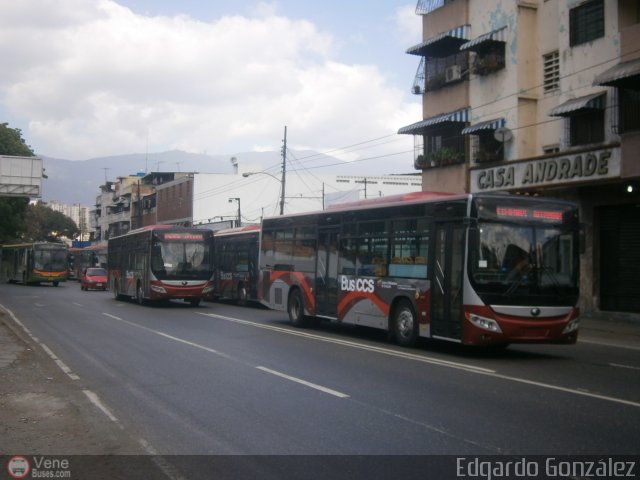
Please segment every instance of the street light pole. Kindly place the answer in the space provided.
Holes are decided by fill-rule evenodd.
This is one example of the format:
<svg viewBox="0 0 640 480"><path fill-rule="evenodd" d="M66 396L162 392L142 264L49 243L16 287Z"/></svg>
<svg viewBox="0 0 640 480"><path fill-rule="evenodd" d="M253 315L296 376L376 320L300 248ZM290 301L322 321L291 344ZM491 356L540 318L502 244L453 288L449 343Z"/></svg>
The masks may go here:
<svg viewBox="0 0 640 480"><path fill-rule="evenodd" d="M280 215L283 215L284 211L285 193L286 171L286 163L287 141L287 125L284 128L284 136L282 154L282 169L281 190L280 211Z"/></svg>
<svg viewBox="0 0 640 480"><path fill-rule="evenodd" d="M237 201L238 205L237 223L236 227L241 227L241 199L237 197L233 197L228 199L229 203L234 202L232 201Z"/></svg>
<svg viewBox="0 0 640 480"><path fill-rule="evenodd" d="M281 183L281 189L282 191L280 201L280 215L283 215L284 211L284 202L285 198L284 193L284 185L283 181L285 177L283 172L282 180L270 173L262 171L257 172L245 172L241 175L245 178L254 175L263 174L269 176L273 178L277 181Z"/></svg>

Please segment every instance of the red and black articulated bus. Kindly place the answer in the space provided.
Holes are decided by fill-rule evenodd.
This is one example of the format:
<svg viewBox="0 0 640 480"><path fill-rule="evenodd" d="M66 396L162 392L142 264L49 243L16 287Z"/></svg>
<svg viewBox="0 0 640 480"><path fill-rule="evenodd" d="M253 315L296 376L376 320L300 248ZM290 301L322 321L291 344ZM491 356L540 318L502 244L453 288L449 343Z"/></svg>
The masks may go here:
<svg viewBox="0 0 640 480"><path fill-rule="evenodd" d="M257 301L258 260L260 225L249 225L244 227L214 231L214 251L215 278L214 299L219 300L232 300L241 305L245 305L249 301Z"/></svg>
<svg viewBox="0 0 640 480"><path fill-rule="evenodd" d="M194 306L198 306L201 300L211 294L213 287L213 234L210 230L164 225L156 225L141 228L108 240L108 259L109 287L115 298L130 297L142 304L148 301L167 301L173 299L182 299Z"/></svg>
<svg viewBox="0 0 640 480"><path fill-rule="evenodd" d="M263 304L273 309L287 311L292 324L302 326L316 318L388 330L400 345L413 346L420 337L440 339L468 345L506 345L510 343L576 343L578 333L579 237L578 207L573 203L545 198L505 194L451 194L427 192L413 193L337 205L324 211L263 219L260 243L258 296Z"/></svg>

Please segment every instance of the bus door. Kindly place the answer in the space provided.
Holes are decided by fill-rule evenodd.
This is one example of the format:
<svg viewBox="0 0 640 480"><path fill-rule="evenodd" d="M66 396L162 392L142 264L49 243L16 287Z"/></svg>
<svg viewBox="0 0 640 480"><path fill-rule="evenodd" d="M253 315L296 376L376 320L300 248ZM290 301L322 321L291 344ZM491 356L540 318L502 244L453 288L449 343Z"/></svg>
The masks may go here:
<svg viewBox="0 0 640 480"><path fill-rule="evenodd" d="M318 243L316 263L316 280L315 285L316 315L325 316L333 318L337 317L338 281L338 236L339 228L332 228L318 229Z"/></svg>
<svg viewBox="0 0 640 480"><path fill-rule="evenodd" d="M462 339L463 291L463 278L465 227L457 223L436 223L434 261L434 271L431 286L431 299L432 303L431 322L431 336L453 339Z"/></svg>

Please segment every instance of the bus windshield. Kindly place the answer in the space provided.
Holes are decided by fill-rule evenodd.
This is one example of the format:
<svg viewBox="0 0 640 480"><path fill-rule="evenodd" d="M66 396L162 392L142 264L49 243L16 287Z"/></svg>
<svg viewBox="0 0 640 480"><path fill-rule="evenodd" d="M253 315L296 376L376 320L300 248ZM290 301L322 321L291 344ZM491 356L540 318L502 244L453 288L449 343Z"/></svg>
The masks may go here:
<svg viewBox="0 0 640 480"><path fill-rule="evenodd" d="M152 250L151 269L154 275L160 280L208 280L211 276L211 265L210 254L207 243L201 242L179 241L156 241Z"/></svg>
<svg viewBox="0 0 640 480"><path fill-rule="evenodd" d="M578 267L575 252L577 245L575 231L556 225L519 225L488 222L479 222L478 227L470 237L470 276L478 294L490 303L520 304L519 299L526 303L531 304L531 296L545 297L545 302L564 304L573 297L578 298Z"/></svg>
<svg viewBox="0 0 640 480"><path fill-rule="evenodd" d="M67 268L67 253L65 249L57 248L39 247L35 249L34 256L34 269L54 272L63 271Z"/></svg>

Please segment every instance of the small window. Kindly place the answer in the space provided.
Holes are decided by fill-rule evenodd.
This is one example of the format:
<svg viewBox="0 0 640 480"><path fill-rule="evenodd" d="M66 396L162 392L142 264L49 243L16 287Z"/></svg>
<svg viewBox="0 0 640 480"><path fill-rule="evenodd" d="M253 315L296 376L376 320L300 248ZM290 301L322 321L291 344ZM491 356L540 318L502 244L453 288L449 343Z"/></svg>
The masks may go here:
<svg viewBox="0 0 640 480"><path fill-rule="evenodd" d="M575 46L600 38L604 36L604 0L595 0L583 4L570 10L570 46Z"/></svg>
<svg viewBox="0 0 640 480"><path fill-rule="evenodd" d="M543 85L544 93L554 92L559 89L560 72L559 57L559 51L555 51L547 54L543 55Z"/></svg>

